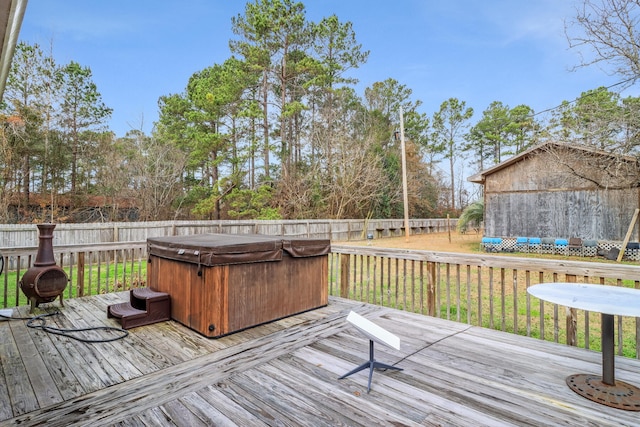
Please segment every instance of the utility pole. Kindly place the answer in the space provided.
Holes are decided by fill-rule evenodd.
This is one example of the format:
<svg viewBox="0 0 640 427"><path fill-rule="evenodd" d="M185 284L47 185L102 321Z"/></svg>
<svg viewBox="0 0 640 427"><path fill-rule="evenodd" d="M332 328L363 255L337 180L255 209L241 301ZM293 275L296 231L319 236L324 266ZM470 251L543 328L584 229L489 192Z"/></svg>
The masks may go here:
<svg viewBox="0 0 640 427"><path fill-rule="evenodd" d="M406 165L405 141L404 130L403 110L400 105L399 111L400 117L400 132L401 152L402 174L403 195L404 215L405 238L408 243L410 232L409 222L408 205L407 178Z"/></svg>

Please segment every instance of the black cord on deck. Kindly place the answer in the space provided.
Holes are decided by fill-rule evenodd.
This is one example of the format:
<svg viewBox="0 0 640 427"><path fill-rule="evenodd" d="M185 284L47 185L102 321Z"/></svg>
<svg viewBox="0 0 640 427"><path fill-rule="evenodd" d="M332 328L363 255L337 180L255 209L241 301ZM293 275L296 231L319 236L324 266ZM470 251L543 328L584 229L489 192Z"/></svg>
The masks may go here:
<svg viewBox="0 0 640 427"><path fill-rule="evenodd" d="M45 332L62 336L86 343L101 343L114 341L125 338L129 334L126 330L119 328L105 326L71 329L61 328L49 326L46 323L46 318L52 316L62 314L58 311L54 312L31 317L13 317L0 314L0 317L11 320L27 320L27 327L35 329L39 329ZM98 331L115 332L119 335L109 338L92 339L75 336L74 334L80 332L87 332L90 331Z"/></svg>

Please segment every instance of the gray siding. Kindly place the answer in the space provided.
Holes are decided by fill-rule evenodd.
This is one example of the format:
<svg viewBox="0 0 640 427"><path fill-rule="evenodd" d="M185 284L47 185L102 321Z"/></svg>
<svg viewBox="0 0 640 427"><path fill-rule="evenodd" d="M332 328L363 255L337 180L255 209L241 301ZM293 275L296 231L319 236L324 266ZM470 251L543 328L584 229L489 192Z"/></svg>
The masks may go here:
<svg viewBox="0 0 640 427"><path fill-rule="evenodd" d="M585 239L608 240L623 240L627 231L638 201L638 189L627 189L625 190L593 190L518 192L510 192L486 194L485 204L485 235L507 237L523 236L536 237L556 237L560 238L579 237ZM631 238L638 241L638 230L637 225Z"/></svg>
<svg viewBox="0 0 640 427"><path fill-rule="evenodd" d="M594 172L591 163L594 159L579 155L571 156L571 149L565 149L566 156L560 162L558 156L543 149L504 163L504 167L490 169L484 177L485 209L484 235L499 237L545 237L562 238L579 237L583 239L608 240L623 240L639 201L637 188L619 188L624 182L610 178L604 178L598 172ZM630 238L640 240L637 227ZM588 177L593 171L597 180L583 178L577 175ZM593 182L601 182L597 187Z"/></svg>

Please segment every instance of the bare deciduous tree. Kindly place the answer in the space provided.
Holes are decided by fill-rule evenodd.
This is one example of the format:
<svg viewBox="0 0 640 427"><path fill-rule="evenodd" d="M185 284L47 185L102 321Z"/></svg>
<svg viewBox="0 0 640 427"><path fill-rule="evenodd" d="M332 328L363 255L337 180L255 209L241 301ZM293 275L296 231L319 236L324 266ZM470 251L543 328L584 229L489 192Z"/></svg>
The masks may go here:
<svg viewBox="0 0 640 427"><path fill-rule="evenodd" d="M132 170L140 171L138 175L133 177L134 189L139 201L140 215L140 220L156 220L168 217L172 210L172 204L181 193L181 179L183 175L186 163L186 155L174 146L162 143L154 138L139 138L139 154L133 162Z"/></svg>
<svg viewBox="0 0 640 427"><path fill-rule="evenodd" d="M280 182L276 198L279 210L285 218L348 218L365 217L379 198L385 186L386 177L382 168L382 159L371 147L376 144L370 137L358 142L345 138L334 143L340 144L339 155L334 158L332 170L329 171L319 165L309 169L302 175L294 179L290 177Z"/></svg>
<svg viewBox="0 0 640 427"><path fill-rule="evenodd" d="M604 63L611 67L610 72L627 78L628 85L640 76L640 36L638 32L640 20L640 2L636 0L583 0L582 4L576 7L576 16L572 19L565 22L565 32L571 48L577 49L581 56L581 63L575 68ZM591 53L585 53L584 48Z"/></svg>
<svg viewBox="0 0 640 427"><path fill-rule="evenodd" d="M587 182L596 189L620 189L637 187L640 183L638 173L639 164L636 157L613 154L609 152L586 146L554 143L543 145L541 154L549 156L546 160L547 164L554 164L556 170L566 177L562 185L568 188L576 186L574 181ZM546 175L551 173L545 170Z"/></svg>

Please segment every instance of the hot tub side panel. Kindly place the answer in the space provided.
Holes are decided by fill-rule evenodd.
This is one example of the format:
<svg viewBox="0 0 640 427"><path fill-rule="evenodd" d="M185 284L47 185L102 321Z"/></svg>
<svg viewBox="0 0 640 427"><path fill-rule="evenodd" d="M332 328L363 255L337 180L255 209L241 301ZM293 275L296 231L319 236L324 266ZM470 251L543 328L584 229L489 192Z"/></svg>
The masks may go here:
<svg viewBox="0 0 640 427"><path fill-rule="evenodd" d="M148 285L152 290L169 293L171 300L171 318L176 321L207 336L218 336L220 331L228 328L225 314L228 310L226 293L227 285L228 266L219 266L203 269L194 264L175 261L159 257L151 256L148 268ZM210 325L214 325L214 330L210 331ZM202 275L198 275L199 270Z"/></svg>
<svg viewBox="0 0 640 427"><path fill-rule="evenodd" d="M229 274L231 266L227 265L218 266L206 267L202 269L202 276L196 276L189 285L190 289L190 313L187 314L188 321L187 326L195 330L208 337L217 337L230 333L228 317L229 307L228 301L229 291Z"/></svg>
<svg viewBox="0 0 640 427"><path fill-rule="evenodd" d="M328 301L328 260L327 256L296 258L284 254L282 261L278 262L238 265L230 266L229 270L228 309L229 333L327 305Z"/></svg>
<svg viewBox="0 0 640 427"><path fill-rule="evenodd" d="M328 305L328 254L331 246L329 240L307 239L282 239L278 237L255 236L197 235L148 239L149 258L148 285L152 290L168 293L171 298L172 318L208 337L218 337L288 316Z"/></svg>

